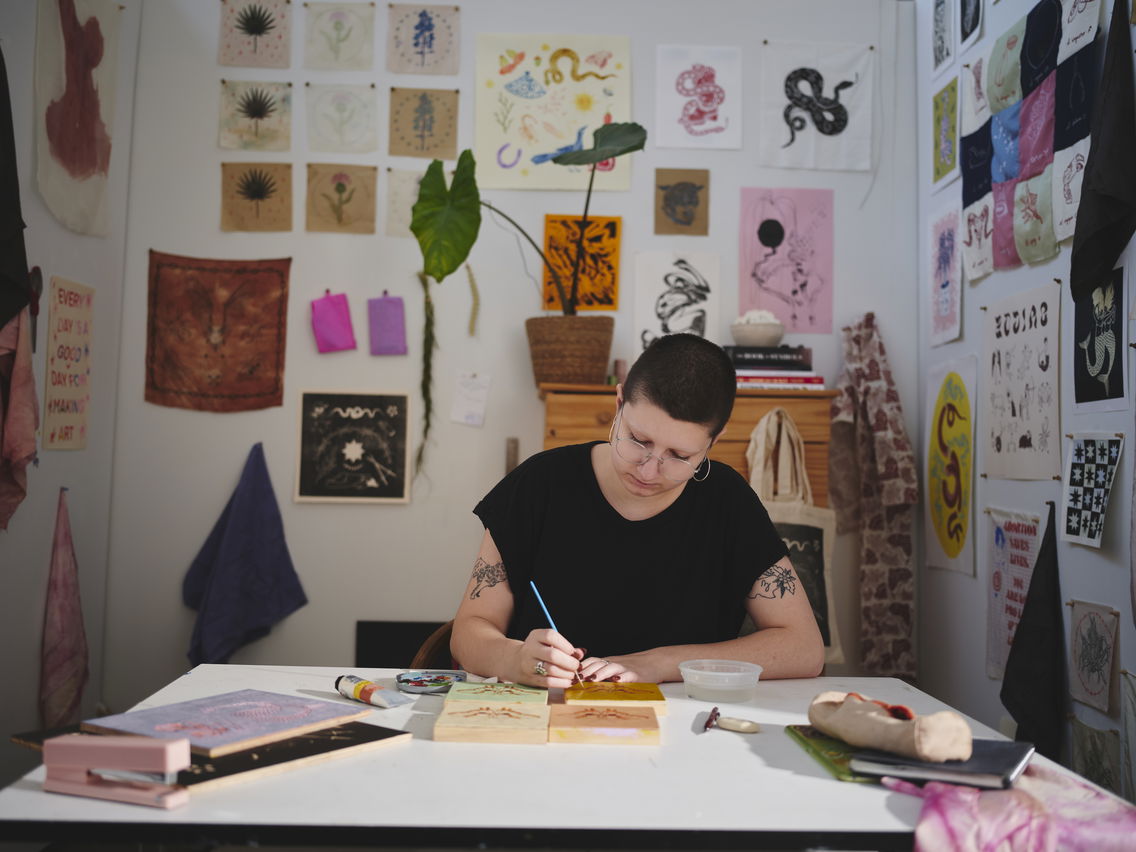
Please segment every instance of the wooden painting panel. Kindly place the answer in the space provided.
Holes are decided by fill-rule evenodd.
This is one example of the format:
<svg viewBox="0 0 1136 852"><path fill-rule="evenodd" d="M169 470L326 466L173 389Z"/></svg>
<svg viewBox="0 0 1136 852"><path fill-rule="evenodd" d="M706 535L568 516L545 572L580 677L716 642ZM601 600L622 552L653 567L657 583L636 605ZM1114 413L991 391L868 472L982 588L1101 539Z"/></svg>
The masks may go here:
<svg viewBox="0 0 1136 852"><path fill-rule="evenodd" d="M655 709L651 707L606 707L563 705L555 705L550 708L549 742L601 744L610 745L658 745L660 741L660 727Z"/></svg>
<svg viewBox="0 0 1136 852"><path fill-rule="evenodd" d="M578 684L566 689L564 694L565 702L570 705L629 707L627 706L652 707L659 716L666 716L666 699L656 683L630 683L598 682Z"/></svg>
<svg viewBox="0 0 1136 852"><path fill-rule="evenodd" d="M546 743L548 738L549 710L548 705L492 702L469 702L459 701L446 703L435 724L433 740L441 742L540 744Z"/></svg>
<svg viewBox="0 0 1136 852"><path fill-rule="evenodd" d="M371 708L357 708L341 703L274 693L255 689L246 689L177 703L86 720L81 723L82 731L133 734L168 739L189 738L192 753L215 757L281 740L304 733L345 723L369 714Z"/></svg>
<svg viewBox="0 0 1136 852"><path fill-rule="evenodd" d="M548 699L548 690L514 683L487 683L459 682L452 685L445 698L447 703L460 701L495 702L533 704L546 704Z"/></svg>

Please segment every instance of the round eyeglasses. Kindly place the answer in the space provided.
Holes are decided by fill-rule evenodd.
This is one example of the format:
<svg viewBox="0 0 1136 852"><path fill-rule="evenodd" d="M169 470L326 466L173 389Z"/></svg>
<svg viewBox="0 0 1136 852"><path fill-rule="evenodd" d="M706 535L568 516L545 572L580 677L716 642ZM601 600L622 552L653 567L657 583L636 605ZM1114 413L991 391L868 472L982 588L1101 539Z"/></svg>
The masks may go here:
<svg viewBox="0 0 1136 852"><path fill-rule="evenodd" d="M613 436L608 439L621 459L636 466L641 466L652 459L657 460L659 472L670 481L683 482L693 479L699 482L704 481L709 475L709 464L705 456L699 464L695 465L684 459L672 456L666 457L657 455L649 450L645 445L630 437L625 437L618 434L621 423L621 409L612 428ZM705 461L705 473L700 477L695 476ZM702 452L708 451L713 441Z"/></svg>

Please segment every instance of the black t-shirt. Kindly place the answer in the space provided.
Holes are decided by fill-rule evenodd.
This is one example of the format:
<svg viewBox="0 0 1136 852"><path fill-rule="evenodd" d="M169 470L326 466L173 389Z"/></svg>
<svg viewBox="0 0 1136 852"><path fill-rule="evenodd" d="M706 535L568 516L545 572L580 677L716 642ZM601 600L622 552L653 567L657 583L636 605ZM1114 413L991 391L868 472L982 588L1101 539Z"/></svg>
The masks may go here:
<svg viewBox="0 0 1136 852"><path fill-rule="evenodd" d="M506 635L523 640L531 630L550 626L528 584L534 580L562 636L594 656L610 656L678 644L709 643L736 638L745 614L745 598L759 576L788 553L762 504L744 478L728 465L713 461L706 481L688 483L675 501L657 516L635 522L623 518L604 498L591 465L592 442L549 450L530 457L501 480L474 509L499 548L516 605Z"/></svg>

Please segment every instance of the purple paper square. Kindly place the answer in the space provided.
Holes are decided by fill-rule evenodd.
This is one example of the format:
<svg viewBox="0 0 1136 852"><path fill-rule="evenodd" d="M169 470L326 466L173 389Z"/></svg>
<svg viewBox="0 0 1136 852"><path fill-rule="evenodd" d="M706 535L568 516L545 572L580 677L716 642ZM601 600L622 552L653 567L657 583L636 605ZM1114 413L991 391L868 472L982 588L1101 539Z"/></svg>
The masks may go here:
<svg viewBox="0 0 1136 852"><path fill-rule="evenodd" d="M384 295L384 296L368 300L368 311L370 331L370 351L372 355L407 355L406 333L403 301L401 297Z"/></svg>

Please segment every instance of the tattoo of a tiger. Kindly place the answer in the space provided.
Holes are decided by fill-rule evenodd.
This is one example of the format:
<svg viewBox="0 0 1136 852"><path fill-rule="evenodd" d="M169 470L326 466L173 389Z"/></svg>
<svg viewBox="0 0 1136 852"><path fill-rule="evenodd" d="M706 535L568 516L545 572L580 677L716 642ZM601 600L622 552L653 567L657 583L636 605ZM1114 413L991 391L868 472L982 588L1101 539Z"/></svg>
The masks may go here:
<svg viewBox="0 0 1136 852"><path fill-rule="evenodd" d="M760 598L774 599L796 594L797 580L792 570L775 564L759 576L755 589L747 597L751 599Z"/></svg>
<svg viewBox="0 0 1136 852"><path fill-rule="evenodd" d="M475 563L472 576L475 581L475 585L470 594L470 599L478 598L483 590L490 588L506 580L507 576L502 562L491 565L479 556Z"/></svg>

